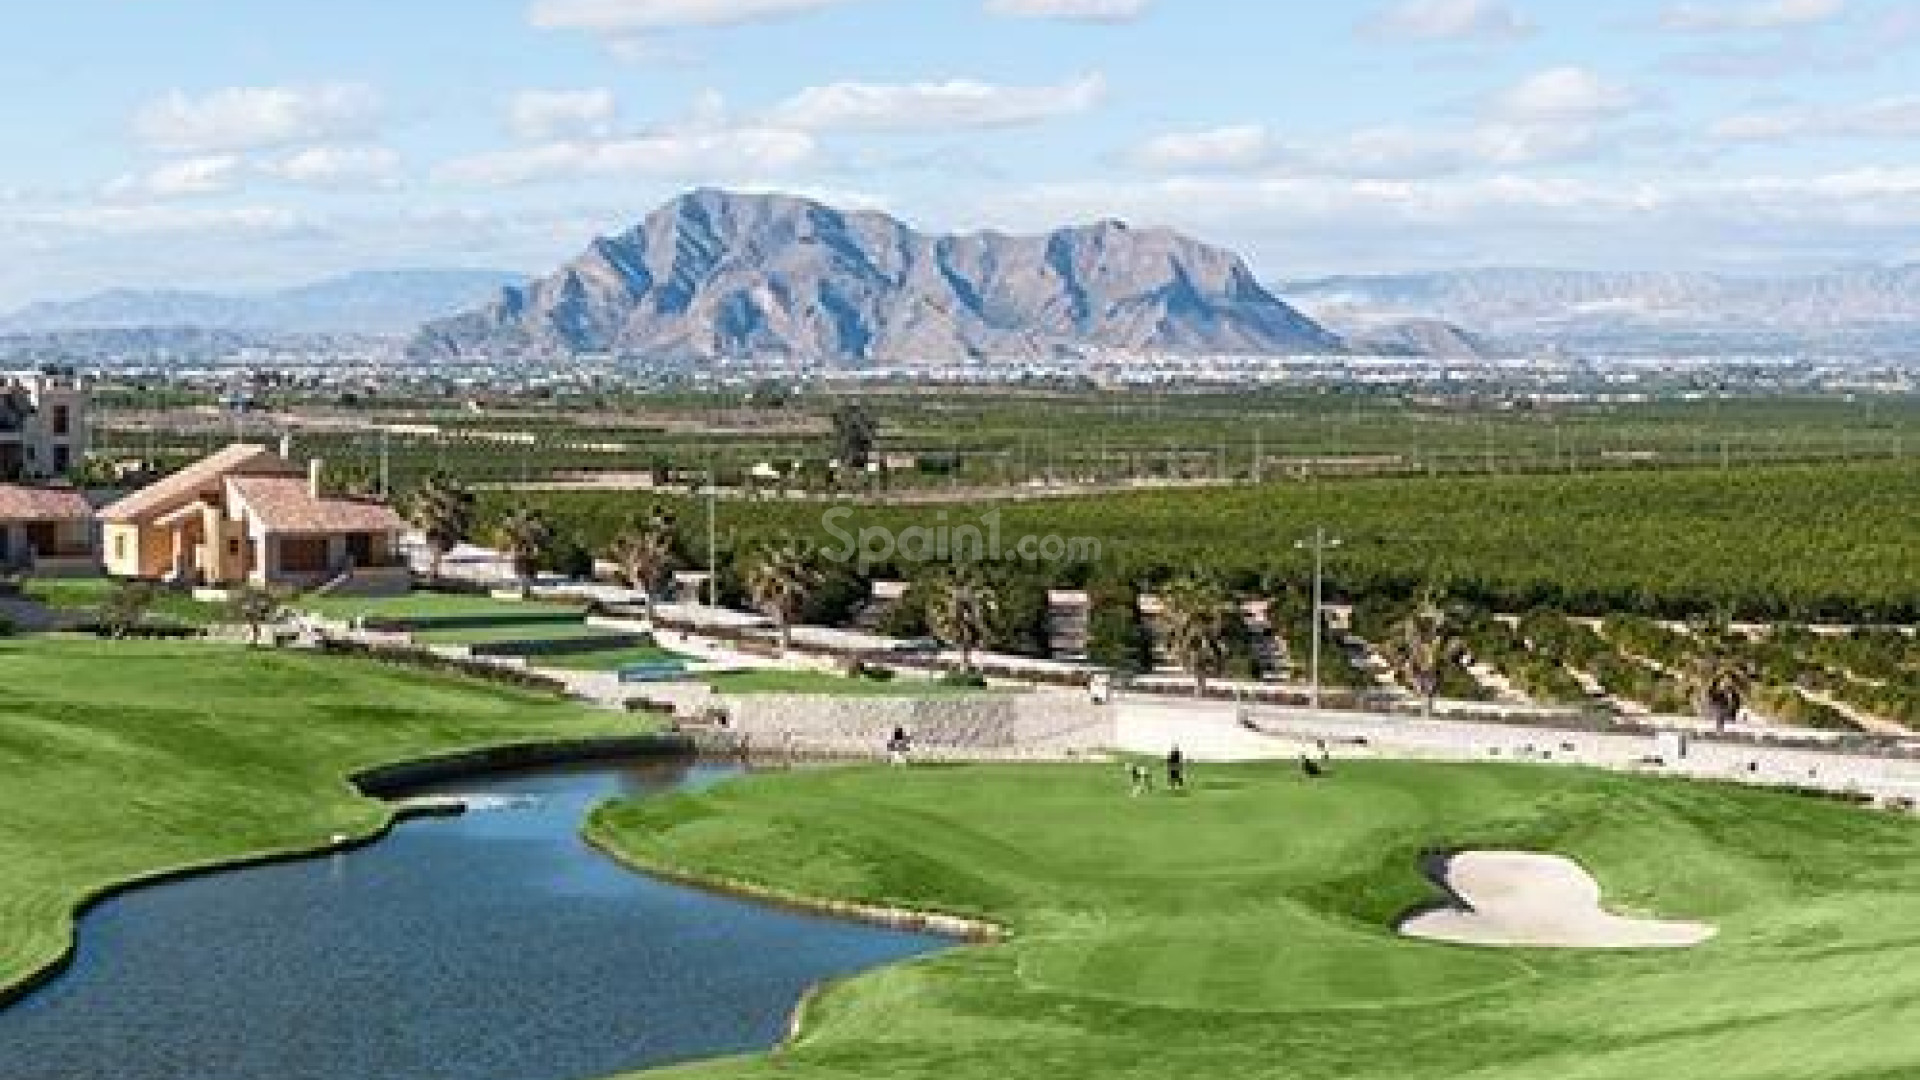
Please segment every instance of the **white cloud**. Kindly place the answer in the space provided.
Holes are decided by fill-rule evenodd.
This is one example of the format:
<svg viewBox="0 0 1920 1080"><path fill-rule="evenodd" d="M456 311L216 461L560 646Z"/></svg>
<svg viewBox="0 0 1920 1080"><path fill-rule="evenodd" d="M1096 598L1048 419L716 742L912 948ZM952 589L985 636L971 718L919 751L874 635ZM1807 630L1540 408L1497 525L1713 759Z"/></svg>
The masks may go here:
<svg viewBox="0 0 1920 1080"><path fill-rule="evenodd" d="M1512 123L1543 123L1607 119L1632 111L1640 102L1639 95L1629 87L1609 82L1585 67L1565 66L1540 71L1493 97L1488 104L1488 113Z"/></svg>
<svg viewBox="0 0 1920 1080"><path fill-rule="evenodd" d="M1818 25L1834 21L1846 13L1849 0L1753 0L1749 2L1725 3L1686 2L1671 4L1662 12L1661 23L1666 29L1687 33L1719 33L1787 30Z"/></svg>
<svg viewBox="0 0 1920 1080"><path fill-rule="evenodd" d="M1060 85L1031 87L997 85L968 80L894 85L846 82L806 89L772 109L766 121L773 126L814 131L908 132L941 132L961 128L988 128L1022 126L1092 110L1106 97L1106 81L1097 74Z"/></svg>
<svg viewBox="0 0 1920 1080"><path fill-rule="evenodd" d="M131 198L166 199L217 194L230 190L243 173L244 161L239 155L209 155L165 163L146 172L118 177L106 186L105 193L111 198L120 199Z"/></svg>
<svg viewBox="0 0 1920 1080"><path fill-rule="evenodd" d="M32 223L60 229L116 236L223 233L254 237L287 233L300 227L299 216L281 206L257 205L222 207L197 206L168 202L132 202L113 202L65 208L35 217Z"/></svg>
<svg viewBox="0 0 1920 1080"><path fill-rule="evenodd" d="M474 155L449 162L438 171L439 178L454 183L491 186L598 178L661 178L710 182L717 177L753 177L789 171L811 161L817 149L814 139L805 133L769 128L746 127L719 131L668 132L605 140L559 141Z"/></svg>
<svg viewBox="0 0 1920 1080"><path fill-rule="evenodd" d="M1071 21L1117 23L1139 19L1151 8L1153 0L988 0L987 9L991 14L1005 17L1066 20Z"/></svg>
<svg viewBox="0 0 1920 1080"><path fill-rule="evenodd" d="M286 182L306 185L341 187L382 186L393 184L401 170L401 156L391 148L376 146L319 146L304 149L261 165L260 172Z"/></svg>
<svg viewBox="0 0 1920 1080"><path fill-rule="evenodd" d="M1602 147L1604 141L1592 126L1578 123L1546 124L1487 123L1459 129L1369 128L1310 142L1288 143L1264 126L1248 125L1162 135L1145 141L1126 155L1131 164L1151 172L1189 176L1213 173L1251 173L1298 178L1404 179L1437 177L1491 168L1514 168L1566 161L1589 156Z"/></svg>
<svg viewBox="0 0 1920 1080"><path fill-rule="evenodd" d="M524 91L515 96L508 106L508 127L516 137L528 141L543 141L572 138L605 138L610 136L619 112L618 100L610 89L573 91Z"/></svg>
<svg viewBox="0 0 1920 1080"><path fill-rule="evenodd" d="M1382 39L1438 41L1481 39L1503 40L1524 37L1534 28L1503 0L1403 0L1368 19L1361 28L1365 35Z"/></svg>
<svg viewBox="0 0 1920 1080"><path fill-rule="evenodd" d="M1908 139L1920 137L1920 96L1908 95L1879 99L1849 106L1816 108L1798 107L1733 115L1716 122L1708 131L1716 141L1731 143L1776 142L1792 139L1846 138L1887 139Z"/></svg>
<svg viewBox="0 0 1920 1080"><path fill-rule="evenodd" d="M528 15L534 26L546 29L570 29L612 34L623 34L679 28L734 25L804 14L846 4L856 0L534 0Z"/></svg>
<svg viewBox="0 0 1920 1080"><path fill-rule="evenodd" d="M1128 159L1138 167L1157 172L1180 173L1253 170L1272 166L1289 152L1276 135L1265 126L1249 124L1193 131L1167 133L1147 139L1128 154Z"/></svg>
<svg viewBox="0 0 1920 1080"><path fill-rule="evenodd" d="M967 219L1017 231L1053 227L1060 222L1119 216L1144 226L1172 227L1232 244L1268 274L1293 276L1329 272L1538 263L1545 242L1556 264L1645 268L1649 265L1777 268L1803 261L1829 263L1836 258L1904 258L1920 247L1920 169L1877 169L1725 180L1707 177L1644 181L1486 176L1427 181L1365 181L1286 177L1186 177L1137 182L1050 184L984 194L966 212Z"/></svg>
<svg viewBox="0 0 1920 1080"><path fill-rule="evenodd" d="M195 98L177 90L141 109L134 119L134 132L143 143L168 153L201 154L255 150L365 135L375 127L380 109L379 96L368 87L349 83L304 87L228 87Z"/></svg>

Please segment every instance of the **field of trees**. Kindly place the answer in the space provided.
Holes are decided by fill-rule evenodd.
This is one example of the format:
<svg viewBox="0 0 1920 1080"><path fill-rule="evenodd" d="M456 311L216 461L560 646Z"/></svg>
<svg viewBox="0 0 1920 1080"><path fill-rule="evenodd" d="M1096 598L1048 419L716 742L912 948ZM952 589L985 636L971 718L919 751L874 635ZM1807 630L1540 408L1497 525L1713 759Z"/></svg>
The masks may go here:
<svg viewBox="0 0 1920 1080"><path fill-rule="evenodd" d="M453 471L472 483L521 484L608 474L715 477L724 487L742 487L769 468L781 474L780 486L824 492L833 487L831 416L854 400L873 418L875 460L889 467L857 484L870 494L1154 480L1259 482L1284 478L1585 473L1626 469L1749 466L1790 462L1898 459L1920 456L1920 403L1897 398L1721 398L1705 393L1665 400L1550 402L1514 396L1428 398L1390 390L1252 391L1239 395L949 389L935 392L871 392L852 398L768 388L747 394L503 398L499 400L265 397L244 413L185 397L104 393L101 456L176 466L238 436L271 441L292 427L302 452L324 456L341 475L404 489L432 471Z"/></svg>
<svg viewBox="0 0 1920 1080"><path fill-rule="evenodd" d="M817 502L719 500L715 508L723 569L769 543L796 542L835 552L863 531L974 527L996 515L1004 555L1024 536L1097 540L1098 558L1082 562L1007 562L1005 572L1058 588L1103 583L1148 587L1200 568L1241 594L1272 596L1307 583L1312 557L1295 544L1323 525L1343 542L1327 563L1330 596L1343 601L1405 598L1432 584L1457 600L1511 613L1543 608L1595 616L1626 614L1683 619L1714 613L1752 621L1913 622L1920 619L1920 469L1904 461L1660 472L1286 482L1213 489L1165 490L1027 502L1004 500L932 508L849 504L830 522ZM682 558L694 568L707 562L707 505L701 498L657 494L557 493L487 496L482 515L495 520L510 508L533 507L549 518L566 545L601 552L629 520L657 505L676 515ZM897 556L871 568L872 576L913 579L927 568Z"/></svg>

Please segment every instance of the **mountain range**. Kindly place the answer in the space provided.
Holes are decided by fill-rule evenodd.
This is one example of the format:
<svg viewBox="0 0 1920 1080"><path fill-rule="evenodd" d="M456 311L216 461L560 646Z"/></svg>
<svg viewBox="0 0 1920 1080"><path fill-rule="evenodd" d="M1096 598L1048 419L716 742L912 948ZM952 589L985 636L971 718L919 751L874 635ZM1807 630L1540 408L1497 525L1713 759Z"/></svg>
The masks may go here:
<svg viewBox="0 0 1920 1080"><path fill-rule="evenodd" d="M1312 316L1332 324L1424 318L1443 319L1504 340L1586 350L1680 342L1709 351L1757 347L1799 348L1854 342L1870 336L1899 338L1920 329L1920 265L1835 270L1815 275L1756 276L1679 272L1598 272L1518 268L1462 270L1415 274L1341 277L1292 282L1277 286L1277 291Z"/></svg>
<svg viewBox="0 0 1920 1080"><path fill-rule="evenodd" d="M1069 358L1098 352L1278 354L1340 352L1341 340L1270 293L1236 255L1169 231L1135 229L1112 221L1032 235L928 235L882 213L842 211L818 202L784 195L732 193L707 189L678 197L623 234L597 240L579 258L532 284L506 288L485 308L425 326L411 349L421 359L604 354L683 364L780 361L845 366L929 366L971 361Z"/></svg>
<svg viewBox="0 0 1920 1080"><path fill-rule="evenodd" d="M406 270L355 273L278 291L235 295L177 290L113 290L70 301L39 303L0 318L0 334L58 334L84 332L174 329L280 334L320 334L390 336L411 334L422 324L474 305L504 287L524 281L524 275L494 271L450 270Z"/></svg>

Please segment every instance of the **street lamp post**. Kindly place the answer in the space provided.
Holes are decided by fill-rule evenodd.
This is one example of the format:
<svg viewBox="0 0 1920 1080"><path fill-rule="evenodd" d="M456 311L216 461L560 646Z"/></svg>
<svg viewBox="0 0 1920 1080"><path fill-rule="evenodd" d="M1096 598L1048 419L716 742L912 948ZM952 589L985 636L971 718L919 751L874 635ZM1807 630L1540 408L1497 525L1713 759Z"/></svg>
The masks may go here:
<svg viewBox="0 0 1920 1080"><path fill-rule="evenodd" d="M1321 681L1321 665L1324 601L1324 565L1326 552L1341 546L1342 541L1329 535L1324 527L1316 527L1313 540L1296 542L1296 550L1312 550L1314 557L1310 701L1312 711L1318 712L1322 706Z"/></svg>

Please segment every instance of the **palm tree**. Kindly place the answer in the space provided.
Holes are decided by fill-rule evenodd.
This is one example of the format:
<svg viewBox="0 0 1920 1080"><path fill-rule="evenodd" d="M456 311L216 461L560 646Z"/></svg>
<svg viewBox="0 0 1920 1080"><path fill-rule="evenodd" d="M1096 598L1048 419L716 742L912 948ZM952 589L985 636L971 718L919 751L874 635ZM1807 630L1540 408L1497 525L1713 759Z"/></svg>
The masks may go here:
<svg viewBox="0 0 1920 1080"><path fill-rule="evenodd" d="M533 581L541 561L551 549L555 539L554 531L545 518L538 513L522 507L509 515L497 528L497 543L509 562L524 594L530 593Z"/></svg>
<svg viewBox="0 0 1920 1080"><path fill-rule="evenodd" d="M412 524L422 532L431 557L431 577L440 578L444 557L468 538L473 529L475 512L475 496L456 479L444 473L434 473L409 499L407 509Z"/></svg>
<svg viewBox="0 0 1920 1080"><path fill-rule="evenodd" d="M270 590L256 585L248 585L235 592L229 599L227 605L227 615L235 622L248 628L248 645L257 647L261 641L263 631L266 626L279 621L286 611L280 597Z"/></svg>
<svg viewBox="0 0 1920 1080"><path fill-rule="evenodd" d="M1723 620L1694 628L1697 647L1688 664L1686 681L1698 716L1722 732L1738 721L1747 701L1753 693L1758 676L1754 666L1743 654L1736 637Z"/></svg>
<svg viewBox="0 0 1920 1080"><path fill-rule="evenodd" d="M1429 589L1422 594L1412 611L1396 623L1382 649L1384 655L1404 684L1422 699L1422 717L1431 718L1446 670L1463 656L1464 646L1456 632L1456 617L1436 590Z"/></svg>
<svg viewBox="0 0 1920 1080"><path fill-rule="evenodd" d="M1001 610L1000 594L973 568L959 568L937 580L927 600L926 613L928 628L937 639L961 652L963 673L972 673L974 654L990 640Z"/></svg>
<svg viewBox="0 0 1920 1080"><path fill-rule="evenodd" d="M1164 643L1169 653L1182 670L1194 678L1197 696L1205 696L1208 679L1223 674L1229 655L1231 630L1236 611L1231 597L1216 581L1195 573L1173 583L1162 592Z"/></svg>
<svg viewBox="0 0 1920 1080"><path fill-rule="evenodd" d="M746 582L747 590L757 608L777 624L782 651L790 650L792 642L792 626L804 609L808 599L821 582L821 575L807 560L796 544L769 545L763 549L748 571Z"/></svg>
<svg viewBox="0 0 1920 1080"><path fill-rule="evenodd" d="M644 593L651 601L677 563L675 523L671 515L657 509L650 516L635 522L616 537L608 550L609 557L620 566L622 575L631 589Z"/></svg>

